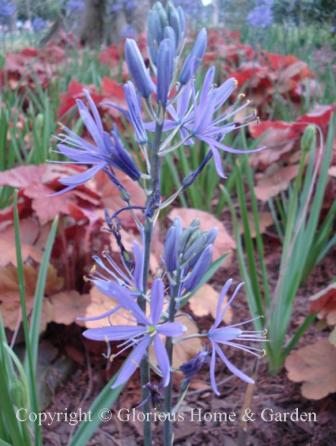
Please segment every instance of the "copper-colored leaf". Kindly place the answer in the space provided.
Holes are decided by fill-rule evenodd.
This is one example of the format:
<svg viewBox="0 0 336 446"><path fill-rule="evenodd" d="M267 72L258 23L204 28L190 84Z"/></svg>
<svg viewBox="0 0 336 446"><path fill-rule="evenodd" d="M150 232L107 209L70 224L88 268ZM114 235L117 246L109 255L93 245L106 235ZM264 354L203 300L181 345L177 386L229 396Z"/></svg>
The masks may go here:
<svg viewBox="0 0 336 446"><path fill-rule="evenodd" d="M251 155L250 158L250 163L253 167L265 169L283 157L288 152L292 150L297 140L297 131L294 124L283 121L264 121L257 125L252 125L248 128L254 138L261 137L260 145L265 146L265 149Z"/></svg>
<svg viewBox="0 0 336 446"><path fill-rule="evenodd" d="M310 307L310 311L313 313L318 313L319 320L320 319L326 320L328 325L336 325L336 283L333 283L328 286L317 293L310 297L311 304Z"/></svg>
<svg viewBox="0 0 336 446"><path fill-rule="evenodd" d="M214 228L217 228L218 232L216 239L214 243L214 259L218 258L226 253L231 253L235 248L235 242L224 226L223 223L211 214L207 212L199 210L186 208L178 208L172 210L169 215L169 219L173 220L176 218L180 218L183 226L186 227L190 225L193 220L198 219L200 223L201 230L208 231Z"/></svg>
<svg viewBox="0 0 336 446"><path fill-rule="evenodd" d="M42 258L42 250L34 246L33 246L38 237L40 229L38 222L32 218L25 218L20 221L21 248L23 261L26 261L29 257L38 262L40 262ZM15 238L14 227L11 226L0 232L1 247L0 266L5 266L10 263L16 266L16 257Z"/></svg>
<svg viewBox="0 0 336 446"><path fill-rule="evenodd" d="M259 212L259 228L260 234L263 234L266 230L269 227L273 225L273 218L271 213L267 212ZM254 217L252 213L249 213L248 216L249 224L251 233L251 237L254 238L256 237L256 230L254 222ZM244 231L243 225L241 223L240 233L243 233Z"/></svg>
<svg viewBox="0 0 336 446"><path fill-rule="evenodd" d="M81 316L88 317L95 317L112 309L117 305L113 299L108 297L99 291L96 287L92 287L90 291L89 300L88 304L85 308ZM84 325L88 328L94 328L105 327L111 325L125 324L125 319L126 311L121 309L114 314L106 318L94 321L84 321Z"/></svg>
<svg viewBox="0 0 336 446"><path fill-rule="evenodd" d="M213 287L208 284L205 284L193 295L189 301L190 308L194 315L199 317L211 315L214 319L216 314L216 309L218 298L218 293ZM229 324L232 320L233 313L231 307L228 307L224 317L224 323Z"/></svg>
<svg viewBox="0 0 336 446"><path fill-rule="evenodd" d="M199 338L194 338L174 344L173 367L178 368L184 363L189 360L202 350L202 344ZM181 323L185 326L187 330L183 336L187 336L198 333L198 328L196 324L187 316L183 315L176 320Z"/></svg>
<svg viewBox="0 0 336 446"><path fill-rule="evenodd" d="M291 180L297 175L298 169L298 165L289 165L291 166L277 168L273 169L273 165L264 175L260 176L255 189L256 197L262 201L266 201L275 196L281 192L287 189Z"/></svg>
<svg viewBox="0 0 336 446"><path fill-rule="evenodd" d="M336 347L336 325L331 332L328 339L330 343Z"/></svg>
<svg viewBox="0 0 336 446"><path fill-rule="evenodd" d="M22 317L21 312L18 278L17 270L15 266L11 265L7 265L6 267L0 268L0 311L4 321L4 325L14 331L18 323L20 323ZM25 293L25 299L28 316L33 308L33 296L34 296L38 273L38 268L30 265L24 265ZM57 276L56 270L49 264L45 290L45 294L49 295L59 290L63 284L63 280ZM42 317L42 325L46 325L48 321L49 308L45 308Z"/></svg>
<svg viewBox="0 0 336 446"><path fill-rule="evenodd" d="M49 299L52 306L52 320L57 323L62 324L69 325L77 321L77 318L83 316L85 313L86 309L90 302L90 298L88 294L80 295L75 289L70 291L65 291L55 294Z"/></svg>
<svg viewBox="0 0 336 446"><path fill-rule="evenodd" d="M100 192L102 199L103 206L114 211L119 209L125 206L124 202L120 196L120 193L118 189L109 179L105 173L100 172L96 177L97 190ZM132 198L132 204L142 206L144 203L146 198L143 189L138 185L139 184L128 177L128 176L122 173L118 173L117 176L119 180L123 185L126 189Z"/></svg>
<svg viewBox="0 0 336 446"><path fill-rule="evenodd" d="M329 175L333 177L336 177L336 166L331 166L328 171Z"/></svg>
<svg viewBox="0 0 336 446"><path fill-rule="evenodd" d="M329 343L327 339L322 339L312 344L304 347L291 353L287 358L285 364L288 374L288 378L295 382L303 382L301 389L302 395L309 399L317 400L325 397L331 393L336 392L336 347Z"/></svg>

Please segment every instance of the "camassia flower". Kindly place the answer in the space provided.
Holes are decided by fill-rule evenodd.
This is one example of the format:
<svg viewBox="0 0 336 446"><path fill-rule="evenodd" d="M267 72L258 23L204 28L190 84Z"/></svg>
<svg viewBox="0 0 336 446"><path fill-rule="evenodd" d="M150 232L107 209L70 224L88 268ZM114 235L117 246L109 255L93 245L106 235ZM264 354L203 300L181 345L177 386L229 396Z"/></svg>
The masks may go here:
<svg viewBox="0 0 336 446"><path fill-rule="evenodd" d="M144 251L142 247L133 241L133 261L126 264L122 255L120 255L120 259L122 266L121 268L109 253L104 252L101 257L97 256L92 257L96 264L89 277L93 284L105 294L114 299L119 292L121 287L125 289L129 296L136 300L142 293L143 286ZM118 304L109 310L96 316L77 318L83 321L95 321L107 318L118 312L122 308L122 304ZM131 268L129 263L133 263Z"/></svg>
<svg viewBox="0 0 336 446"><path fill-rule="evenodd" d="M150 315L147 317L128 290L116 284L111 283L106 285L105 293L110 296L112 291L113 298L125 309L128 310L134 318L137 325L118 325L99 328L89 329L84 332L85 337L92 340L107 341L116 341L125 340L119 345L120 349L116 356L128 349L132 347L133 349L124 363L112 387L115 388L127 382L139 366L141 361L147 354L149 346L153 344L154 351L158 365L163 377L163 386L168 386L170 379L170 364L167 352L160 336L171 337L181 336L186 330L182 324L177 322L162 322L163 305L164 295L164 288L162 280L158 278L154 282L151 290L150 307ZM111 292L106 292L108 287Z"/></svg>
<svg viewBox="0 0 336 446"><path fill-rule="evenodd" d="M247 23L251 26L255 28L259 28L263 29L268 27L272 25L273 19L273 15L272 11L273 1L267 0L269 1L263 1L258 3L250 12L247 17Z"/></svg>
<svg viewBox="0 0 336 446"><path fill-rule="evenodd" d="M173 129L180 132L181 138L180 142L173 146L174 149L183 144L186 145L192 144L195 139L205 142L209 147L212 153L214 160L216 169L219 176L225 177L222 164L220 152L227 152L235 154L242 154L250 152L255 152L263 149L263 147L248 151L244 149L236 149L225 144L222 141L227 134L244 126L256 118L255 112L251 113L245 117L243 122L236 122L232 120L235 116L249 105L249 100L242 104L237 101L233 106L229 106L225 112L221 112L221 109L237 87L237 82L234 78L230 78L218 87L214 85L215 71L215 67L211 66L206 74L200 92L196 93L195 79L193 79L184 86L179 96L177 96L176 103L168 106L167 110L170 117L165 121L163 129L166 131ZM147 127L149 131L153 131L153 127L150 123ZM173 149L169 148L162 150L162 154ZM168 144L163 143L163 148Z"/></svg>
<svg viewBox="0 0 336 446"><path fill-rule="evenodd" d="M88 92L85 92L88 103L88 108L81 100L77 100L77 105L80 116L85 126L92 139L92 143L86 139L77 135L71 130L65 127L64 129L65 137L57 147L58 153L67 156L73 163L77 164L92 165L87 171L61 179L60 182L67 187L60 192L62 193L72 189L79 185L83 184L94 176L98 171L106 169L113 173L114 168L123 172L134 180L140 179L140 171L130 155L125 148L116 130L110 134L104 130L102 122L99 113L95 104Z"/></svg>
<svg viewBox="0 0 336 446"><path fill-rule="evenodd" d="M212 348L210 364L210 378L212 388L215 394L220 395L215 379L216 359L217 355L229 370L232 373L247 383L254 383L253 379L237 368L227 357L222 349L222 345L236 348L250 353L258 357L263 356L265 350L249 346L240 343L240 341L251 342L266 342L265 331L249 331L243 330L239 327L251 321L244 322L229 326L220 326L227 310L243 285L243 282L237 286L232 296L226 304L225 297L232 284L232 279L229 279L224 285L220 294L217 304L215 321L208 332L207 336Z"/></svg>

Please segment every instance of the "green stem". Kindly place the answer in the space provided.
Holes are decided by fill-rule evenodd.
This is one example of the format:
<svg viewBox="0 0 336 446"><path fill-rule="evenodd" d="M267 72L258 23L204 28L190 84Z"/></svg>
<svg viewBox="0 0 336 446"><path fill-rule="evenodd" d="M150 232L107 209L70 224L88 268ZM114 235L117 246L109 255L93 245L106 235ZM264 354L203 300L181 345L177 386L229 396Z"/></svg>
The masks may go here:
<svg viewBox="0 0 336 446"><path fill-rule="evenodd" d="M176 284L172 290L169 306L168 312L169 322L174 322L175 317L176 303L176 298L179 292L181 276L181 270L179 269L176 274ZM170 415L165 418L164 427L164 446L171 446L173 438L173 426ZM165 388L164 403L164 410L166 414L171 413L172 411L172 379L170 379L169 385ZM166 344L166 348L170 364L172 365L173 357L173 347L172 338L167 337Z"/></svg>
<svg viewBox="0 0 336 446"><path fill-rule="evenodd" d="M148 208L157 204L160 198L160 191L161 187L160 180L160 170L161 166L160 159L158 154L161 141L162 131L163 124L157 124L153 143L151 149L150 164L151 170L150 174L151 176L150 191L147 198L146 207L146 211L148 211ZM144 312L146 312L146 301L144 297L146 293L150 263L150 257L152 237L154 225L153 216L149 211L147 213L144 225L144 258L143 281L143 295L139 297L138 301L139 305ZM146 386L150 381L150 370L148 358L144 357L140 365L140 375L142 390L142 400L145 401L143 408L145 414L150 413L151 409L150 389ZM144 422L144 446L152 446L152 432L150 418L148 415Z"/></svg>

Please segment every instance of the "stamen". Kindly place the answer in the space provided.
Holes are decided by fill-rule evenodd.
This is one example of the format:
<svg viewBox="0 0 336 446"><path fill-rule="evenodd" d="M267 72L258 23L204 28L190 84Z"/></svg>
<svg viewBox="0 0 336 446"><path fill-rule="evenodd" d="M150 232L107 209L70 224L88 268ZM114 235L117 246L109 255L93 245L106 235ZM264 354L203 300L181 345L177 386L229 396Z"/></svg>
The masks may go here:
<svg viewBox="0 0 336 446"><path fill-rule="evenodd" d="M264 353L264 349L256 349L252 347L244 346L246 345L242 346L242 345L231 342L226 342L225 344L241 350L260 358L262 357ZM259 353L256 352L261 352L262 354L262 355Z"/></svg>
<svg viewBox="0 0 336 446"><path fill-rule="evenodd" d="M264 317L265 316L261 315L247 320L246 321L231 325L229 326L231 327L235 327L247 324L248 323L252 322L259 319L263 319Z"/></svg>

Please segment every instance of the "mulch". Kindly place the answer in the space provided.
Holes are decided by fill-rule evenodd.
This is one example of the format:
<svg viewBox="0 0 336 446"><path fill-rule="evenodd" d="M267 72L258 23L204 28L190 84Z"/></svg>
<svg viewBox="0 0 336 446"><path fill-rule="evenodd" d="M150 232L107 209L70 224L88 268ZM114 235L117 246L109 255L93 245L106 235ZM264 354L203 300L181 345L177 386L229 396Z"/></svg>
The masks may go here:
<svg viewBox="0 0 336 446"><path fill-rule="evenodd" d="M216 397L209 387L209 374L206 366L192 382L189 393L182 405L184 421L175 423L175 445L193 446L206 444L210 446L224 445L229 446L283 446L334 446L336 442L335 438L336 414L336 395L331 395L319 401L310 401L303 398L300 392L300 385L289 381L284 370L275 377L269 374L265 360L260 360L257 366L256 385L253 391L251 410L254 414L255 420L242 425L239 420L247 386L234 376L227 375L224 367L217 376L218 382L222 382L220 397ZM66 383L55 394L51 404L45 411L54 412L87 411L90 405L99 391L121 364L107 364L102 355L104 348L96 343L83 343L79 328L74 326L61 328L52 324L45 335L65 354L71 357L77 364L77 369ZM135 375L114 407L111 421L102 424L90 441L87 446L102 446L106 445L133 446L142 444L142 422L132 419L128 422L123 422L118 419L118 410L128 408L130 411L138 405L141 399L137 376ZM313 272L305 284L299 291L295 304L290 330L294 330L308 312L308 298L317 291L326 286L336 276L335 249L324 260ZM46 446L64 446L68 444L69 436L76 427L62 421L43 426ZM265 408L267 413L306 413L315 414L317 421L267 421L260 416ZM235 350L226 352L235 365L248 373L252 373L256 366L255 358ZM279 258L279 248L271 242L265 253L271 273L271 284L275 281ZM250 318L243 296L234 302L234 320L240 321ZM222 284L223 278L232 277L238 282L239 274L236 264L227 269L218 272L214 279L214 286ZM301 339L299 345L304 345L326 335L312 326ZM163 444L161 433L162 423L155 423L153 445L159 446ZM197 319L202 328L206 328L211 322L210 317ZM224 420L231 413L235 413L237 418L235 421ZM207 422L207 412L212 414ZM174 391L178 390L177 379ZM214 419L214 413L221 414ZM191 411L194 415L194 420L190 415ZM199 410L202 416L198 418Z"/></svg>

